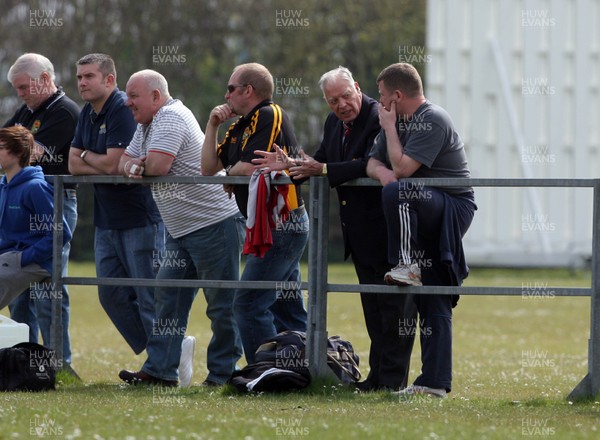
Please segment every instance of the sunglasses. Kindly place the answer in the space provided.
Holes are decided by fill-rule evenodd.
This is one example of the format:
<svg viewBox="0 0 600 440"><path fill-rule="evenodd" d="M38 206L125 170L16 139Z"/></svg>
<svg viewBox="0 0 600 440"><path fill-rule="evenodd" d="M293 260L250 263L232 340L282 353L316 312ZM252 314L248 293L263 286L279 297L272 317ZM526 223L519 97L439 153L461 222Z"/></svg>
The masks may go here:
<svg viewBox="0 0 600 440"><path fill-rule="evenodd" d="M235 89L244 87L248 86L248 84L238 85L231 85L231 84L227 86L227 90L230 94L234 92L235 90Z"/></svg>

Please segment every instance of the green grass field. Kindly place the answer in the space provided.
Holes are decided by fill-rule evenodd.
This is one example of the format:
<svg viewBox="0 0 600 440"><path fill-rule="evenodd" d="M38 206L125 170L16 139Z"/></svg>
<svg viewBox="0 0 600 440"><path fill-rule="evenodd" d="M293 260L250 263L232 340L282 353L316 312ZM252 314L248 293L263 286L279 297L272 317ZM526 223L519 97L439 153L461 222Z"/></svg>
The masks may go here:
<svg viewBox="0 0 600 440"><path fill-rule="evenodd" d="M543 298L463 296L454 312L454 377L452 393L443 401L425 398L405 403L386 393L359 394L343 387L320 383L302 392L279 395L241 395L229 390L212 390L197 386L206 376L205 349L210 333L202 295L197 296L187 332L197 338L194 381L197 385L188 389L134 388L120 384L116 373L123 368L138 369L146 357L133 354L109 321L99 304L95 287L72 286L71 291L71 326L74 367L83 379L83 384L62 380L55 393L0 393L0 439L48 438L117 439L285 439L289 438L324 439L431 439L600 438L600 402L569 403L566 397L587 372L587 349L590 320L589 298L559 298L550 294ZM538 283L551 293L551 286L590 286L590 274L563 270L495 270L474 268L466 286L520 286ZM328 327L330 335L338 334L352 342L360 357L365 375L369 345L358 295L337 293L329 296ZM357 282L350 264L330 266L330 282L342 283ZM95 272L90 264L71 264L72 276L91 276ZM417 342L412 358L411 379L415 378L420 368L420 349Z"/></svg>

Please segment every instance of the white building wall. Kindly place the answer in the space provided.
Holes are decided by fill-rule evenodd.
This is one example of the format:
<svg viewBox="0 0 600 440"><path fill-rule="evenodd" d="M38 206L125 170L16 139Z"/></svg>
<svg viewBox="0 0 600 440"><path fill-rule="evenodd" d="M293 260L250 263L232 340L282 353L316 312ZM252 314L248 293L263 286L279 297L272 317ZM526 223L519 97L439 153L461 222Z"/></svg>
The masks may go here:
<svg viewBox="0 0 600 440"><path fill-rule="evenodd" d="M425 90L427 98L445 107L450 113L465 144L473 177L599 178L600 172L600 0L428 0ZM468 259L472 264L513 265L576 265L591 255L592 189L536 188L478 188L476 194L479 210L465 240Z"/></svg>

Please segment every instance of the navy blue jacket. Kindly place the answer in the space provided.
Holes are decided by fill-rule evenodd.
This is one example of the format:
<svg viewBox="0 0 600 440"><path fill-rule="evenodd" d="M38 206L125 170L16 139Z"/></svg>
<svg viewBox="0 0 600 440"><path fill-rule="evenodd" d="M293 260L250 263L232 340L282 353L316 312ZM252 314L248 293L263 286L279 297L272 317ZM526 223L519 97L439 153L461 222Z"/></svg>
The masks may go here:
<svg viewBox="0 0 600 440"><path fill-rule="evenodd" d="M363 93L360 113L353 123L347 142L346 148L342 150L342 138L343 124L333 112L329 114L324 125L324 135L320 146L314 156L315 160L327 164L327 176L331 187L336 187L340 204L340 213L345 249L345 258L352 254L354 260L364 264L387 263L387 242L386 225L381 203L381 186L369 187L354 187L338 186L343 183L358 178L367 177L366 168L373 140L380 130L378 111L378 102Z"/></svg>

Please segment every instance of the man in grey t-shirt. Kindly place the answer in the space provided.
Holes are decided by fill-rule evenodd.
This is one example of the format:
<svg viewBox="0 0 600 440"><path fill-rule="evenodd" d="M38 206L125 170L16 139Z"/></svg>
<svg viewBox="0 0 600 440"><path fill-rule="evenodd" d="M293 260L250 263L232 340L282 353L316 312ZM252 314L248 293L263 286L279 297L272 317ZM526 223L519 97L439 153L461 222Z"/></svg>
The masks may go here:
<svg viewBox="0 0 600 440"><path fill-rule="evenodd" d="M437 188L406 182L403 178L465 178L470 176L463 144L445 110L427 101L424 95L420 76L414 67L405 63L396 63L384 69L377 78L380 95L379 113L381 132L375 140L367 167L367 174L383 184L382 198L388 233L388 260L395 267L385 275L385 282L399 286L446 285L460 285L468 273L462 246L462 238L470 225L476 208L472 189L468 187ZM417 295L415 301L419 315L419 327L423 362L422 373L411 386L399 392L404 398L420 393L444 398L451 389L452 363L451 347L452 343L452 309L456 299L448 295Z"/></svg>

